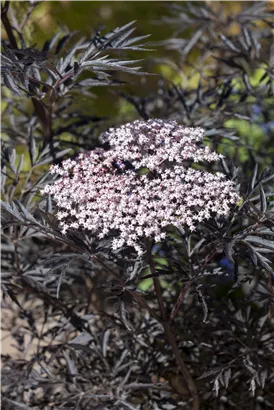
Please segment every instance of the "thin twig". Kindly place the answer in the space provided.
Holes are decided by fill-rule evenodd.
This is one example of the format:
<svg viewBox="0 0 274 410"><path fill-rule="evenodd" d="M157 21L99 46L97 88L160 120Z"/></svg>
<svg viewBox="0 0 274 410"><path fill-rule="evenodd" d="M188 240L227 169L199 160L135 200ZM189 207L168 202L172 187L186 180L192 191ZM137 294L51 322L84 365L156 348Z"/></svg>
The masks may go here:
<svg viewBox="0 0 274 410"><path fill-rule="evenodd" d="M46 107L42 102L43 101L38 100L34 97L31 98L35 113L40 122L45 134L47 142L49 141L51 149L51 154L55 162L55 158L56 160L55 152L53 148L53 144L52 115L52 104L50 107ZM1 19L9 40L10 46L14 49L18 50L17 42L13 31L14 31L7 14L9 9L10 3L9 1L5 1L4 6L1 6Z"/></svg>
<svg viewBox="0 0 274 410"><path fill-rule="evenodd" d="M7 14L9 9L10 3L10 1L6 1L4 4L4 6L1 6L1 18L2 22L7 34L10 44L13 49L17 49L17 42L15 37L13 31L10 21Z"/></svg>

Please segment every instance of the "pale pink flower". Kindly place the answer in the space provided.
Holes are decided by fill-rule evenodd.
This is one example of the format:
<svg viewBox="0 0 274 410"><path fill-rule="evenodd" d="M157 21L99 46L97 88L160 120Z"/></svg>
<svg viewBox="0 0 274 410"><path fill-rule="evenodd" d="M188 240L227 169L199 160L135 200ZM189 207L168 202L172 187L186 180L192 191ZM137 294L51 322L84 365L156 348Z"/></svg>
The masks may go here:
<svg viewBox="0 0 274 410"><path fill-rule="evenodd" d="M97 149L81 155L75 160L66 160L59 166L52 166L51 172L61 177L51 185L46 186L43 193L52 195L59 210L57 214L64 234L71 228L89 230L92 236L102 239L111 233L116 236L112 243L113 250L127 245L133 247L138 253L142 253L142 243L145 238L153 238L156 242L165 239L167 226L172 225L180 229L185 225L192 231L196 230L197 224L214 216L227 215L231 206L239 200L234 184L219 172L215 174L194 169L186 165L192 162L210 162L218 160L222 156L201 145L203 134L202 128L186 128L173 121L166 121L158 119L152 119L148 121L136 121L108 131L101 136L101 141L109 145L109 150Z"/></svg>

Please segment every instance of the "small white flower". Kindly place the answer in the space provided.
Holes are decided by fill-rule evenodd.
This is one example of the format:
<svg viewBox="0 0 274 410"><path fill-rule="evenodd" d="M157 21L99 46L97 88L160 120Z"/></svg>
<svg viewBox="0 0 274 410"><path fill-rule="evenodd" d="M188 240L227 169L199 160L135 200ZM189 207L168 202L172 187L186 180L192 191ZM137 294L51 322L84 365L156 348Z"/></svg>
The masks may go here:
<svg viewBox="0 0 274 410"><path fill-rule="evenodd" d="M51 173L59 175L59 179L52 184L45 187L43 193L52 195L59 209L57 214L63 234L70 228L87 230L100 239L115 231L117 236L112 243L112 249L118 249L125 245L134 247L139 256L144 252L140 244L146 236L158 241L165 239L167 225L183 226L187 225L192 232L196 229L197 223L209 218L213 215L226 215L231 205L235 204L239 199L232 182L227 180L222 173L213 174L185 167L185 159L196 162L205 161L209 162L219 160L220 155L211 151L209 147L200 148L196 144L203 139L203 130L199 128L186 128L173 121L166 121L158 119L152 119L147 121L136 121L124 125L116 129L113 128L101 136L101 140L109 144L110 150L96 149L85 154L81 153L76 160L66 160L60 165L51 166ZM140 167L148 168L148 173L141 175L137 172ZM125 163L132 163L132 168L126 169ZM112 164L119 164L118 168Z"/></svg>

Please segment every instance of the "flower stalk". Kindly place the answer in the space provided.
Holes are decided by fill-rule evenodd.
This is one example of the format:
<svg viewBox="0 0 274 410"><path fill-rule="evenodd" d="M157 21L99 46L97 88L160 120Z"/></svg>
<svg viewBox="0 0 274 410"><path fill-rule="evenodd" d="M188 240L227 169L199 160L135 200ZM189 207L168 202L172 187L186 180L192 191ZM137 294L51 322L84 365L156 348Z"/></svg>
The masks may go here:
<svg viewBox="0 0 274 410"><path fill-rule="evenodd" d="M153 279L154 286L156 297L157 298L161 315L161 319L159 321L162 325L164 329L166 337L171 347L178 366L180 371L186 382L189 391L193 399L193 403L192 410L200 410L200 402L198 393L196 385L184 361L180 352L176 341L176 337L174 333L170 319L168 317L162 293L160 282L155 270L155 264L154 262L150 244L147 247L147 251L148 261Z"/></svg>

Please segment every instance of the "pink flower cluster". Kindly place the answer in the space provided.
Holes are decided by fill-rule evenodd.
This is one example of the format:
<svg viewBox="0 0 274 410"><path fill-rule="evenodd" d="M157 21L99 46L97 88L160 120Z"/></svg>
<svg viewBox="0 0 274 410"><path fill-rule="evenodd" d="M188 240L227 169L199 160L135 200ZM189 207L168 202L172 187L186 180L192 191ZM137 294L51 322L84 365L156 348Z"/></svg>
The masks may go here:
<svg viewBox="0 0 274 410"><path fill-rule="evenodd" d="M64 235L69 228L88 230L98 238L103 238L111 233L115 238L112 243L113 250L125 246L132 246L140 255L143 251L141 244L144 238L153 238L157 243L166 237L166 226L173 225L179 229L186 225L193 232L198 223L215 215L226 215L232 205L238 201L239 197L232 182L227 180L222 173L213 174L208 172L197 170L185 165L185 162L217 161L221 156L206 147L198 147L197 143L203 139L203 130L199 128L186 128L173 121L166 121L158 119L152 119L148 121L136 121L108 131L102 135L101 141L109 144L110 150L97 149L85 154L80 154L76 160L66 160L59 166L51 166L51 173L61 176L56 182L45 187L43 193L52 195L59 209L58 216Z"/></svg>
<svg viewBox="0 0 274 410"><path fill-rule="evenodd" d="M196 144L203 139L204 130L201 128L188 128L180 126L174 121L165 121L158 119L154 119L146 121L136 121L124 125L116 129L111 129L101 136L101 140L110 144L113 154L118 158L129 161L137 168L146 167L152 170L160 170L161 165L166 161L182 164L184 160L191 160L195 162L207 161L209 162L218 160L221 156L216 153L211 151L208 147L198 148Z"/></svg>

